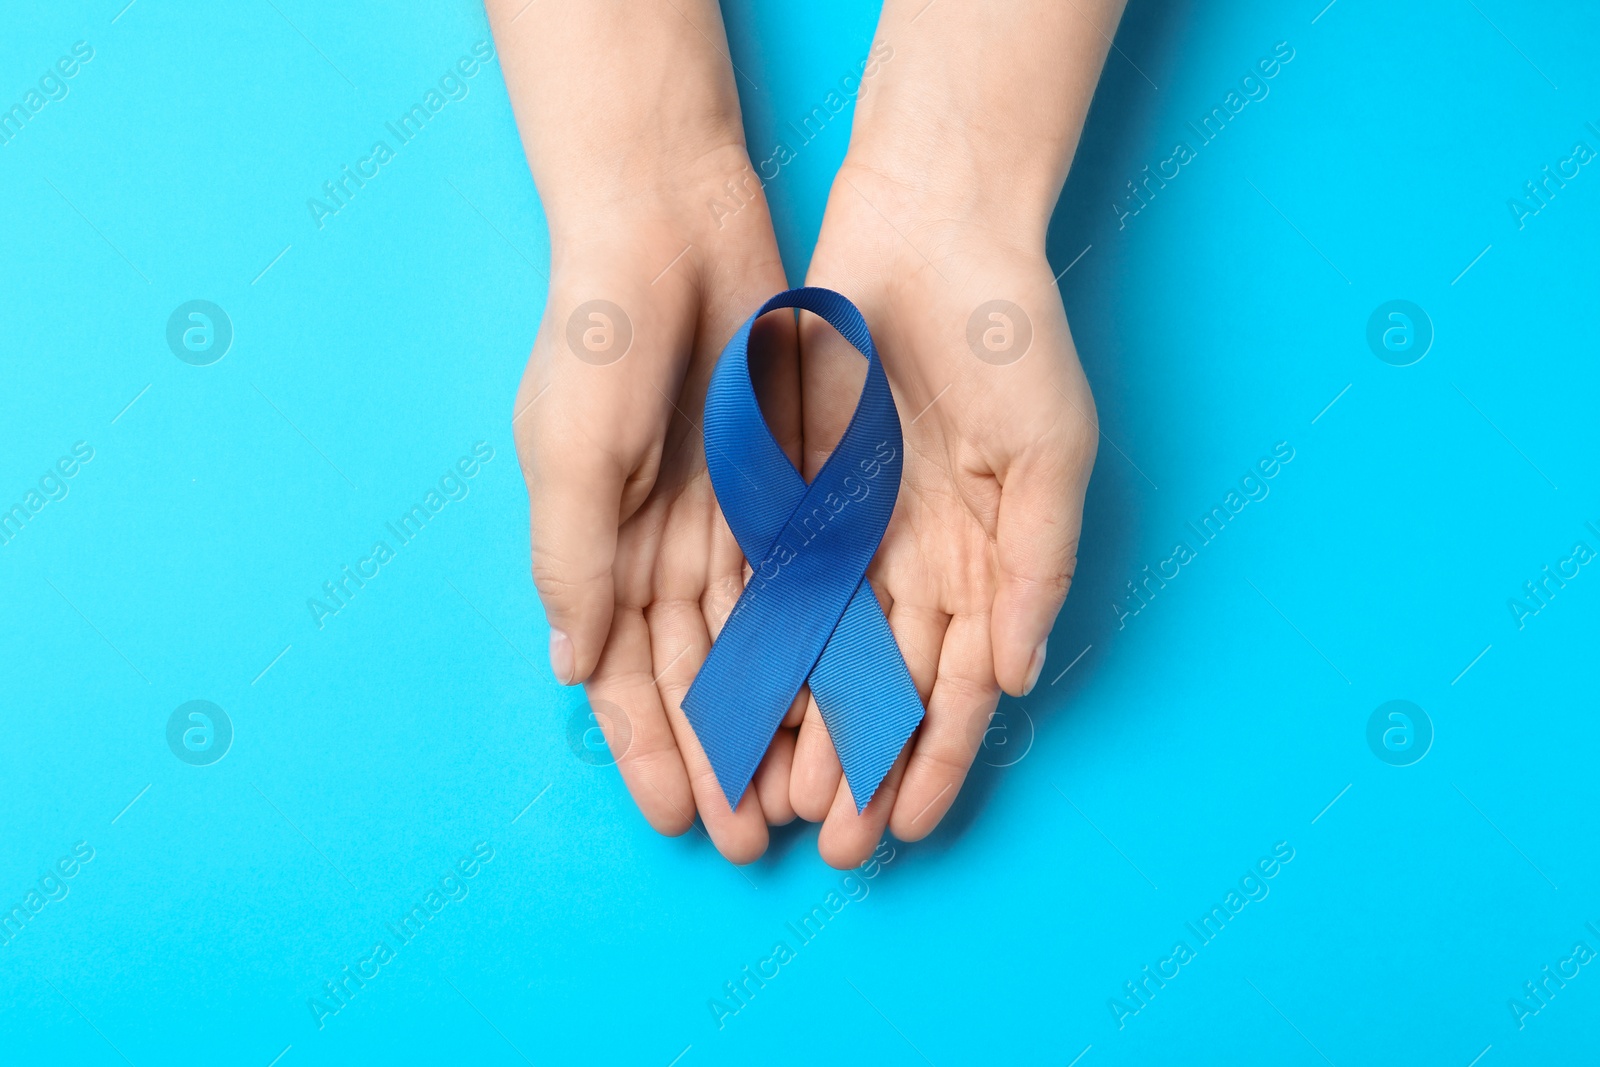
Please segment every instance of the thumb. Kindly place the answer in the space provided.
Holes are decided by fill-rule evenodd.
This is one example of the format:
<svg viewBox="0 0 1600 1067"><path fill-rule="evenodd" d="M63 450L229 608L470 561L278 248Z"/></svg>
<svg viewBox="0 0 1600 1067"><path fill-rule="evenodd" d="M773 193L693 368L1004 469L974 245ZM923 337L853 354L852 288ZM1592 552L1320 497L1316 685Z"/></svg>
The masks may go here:
<svg viewBox="0 0 1600 1067"><path fill-rule="evenodd" d="M613 566L616 554L620 512L626 477L625 463L612 448L604 447L607 404L594 404L593 390L575 389L559 375L544 371L545 360L534 359L519 388L512 428L529 496L532 577L550 626L549 658L555 679L564 686L582 683L593 673L609 633L614 605Z"/></svg>
<svg viewBox="0 0 1600 1067"><path fill-rule="evenodd" d="M536 444L533 458L527 463L529 495L533 579L550 626L549 657L556 681L568 686L586 681L594 670L610 629L614 602L612 567L616 551L619 511L624 481L622 473L608 458L580 448L581 455L554 456Z"/></svg>
<svg viewBox="0 0 1600 1067"><path fill-rule="evenodd" d="M549 657L556 681L569 686L586 682L595 670L610 633L615 603L613 572L621 522L644 501L659 468L665 423L672 405L665 399L678 366L664 354L685 349L694 324L682 298L664 325L655 307L633 286L603 280L611 276L601 271L598 283L582 272L573 284L573 292L621 292L625 306L598 300L578 302L565 289L550 297L530 361L519 386L513 423L518 454L529 493L532 577L550 626ZM595 333L578 332L591 323Z"/></svg>
<svg viewBox="0 0 1600 1067"><path fill-rule="evenodd" d="M1092 441L1087 456L1068 456L1049 461L1037 460L1009 472L1002 490L996 533L999 580L990 618L996 680L1004 691L1014 696L1026 695L1037 683L1045 659L1048 636L1066 596L1075 570L1085 488L1094 453Z"/></svg>

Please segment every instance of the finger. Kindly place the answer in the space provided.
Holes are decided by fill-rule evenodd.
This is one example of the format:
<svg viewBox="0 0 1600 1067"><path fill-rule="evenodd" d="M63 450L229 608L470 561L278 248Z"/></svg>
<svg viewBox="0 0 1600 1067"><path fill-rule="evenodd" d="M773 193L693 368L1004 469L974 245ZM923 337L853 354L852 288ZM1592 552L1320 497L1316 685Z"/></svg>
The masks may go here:
<svg viewBox="0 0 1600 1067"><path fill-rule="evenodd" d="M693 496L705 503L708 513L708 533L703 550L684 540L675 556L678 566L670 566L652 578L653 595L657 598L691 594L698 580L701 586L699 605L708 637L713 641L718 637L736 605L750 572L738 543L715 500L714 493L708 485L702 483L692 489Z"/></svg>
<svg viewBox="0 0 1600 1067"><path fill-rule="evenodd" d="M612 568L616 552L619 518L626 475L620 464L604 449L586 446L580 437L565 437L572 425L567 419L549 420L536 429L518 430L518 448L529 490L532 574L550 626L549 654L553 674L562 685L584 682L594 670L610 629L614 598Z"/></svg>
<svg viewBox="0 0 1600 1067"><path fill-rule="evenodd" d="M959 614L951 619L941 650L938 675L928 702L927 713L919 729L890 822L892 833L904 841L920 840L936 826L954 801L974 758L989 719L998 703L999 689L993 675L988 616L981 613Z"/></svg>
<svg viewBox="0 0 1600 1067"><path fill-rule="evenodd" d="M700 598L700 606L708 634L713 641L722 630L743 586L748 568L736 542L719 511L709 553L706 587ZM799 715L791 713L795 721L782 723L753 777L753 786L762 811L770 826L784 825L794 820L794 812L789 799L789 783Z"/></svg>
<svg viewBox="0 0 1600 1067"><path fill-rule="evenodd" d="M765 818L770 826L786 825L796 817L790 799L790 784L792 760L796 741L796 730L780 728L756 772L754 780L755 791Z"/></svg>
<svg viewBox="0 0 1600 1067"><path fill-rule="evenodd" d="M603 271L581 266L550 299L519 391L513 421L518 453L529 489L533 577L551 625L550 654L553 672L564 685L583 681L593 670L608 632L614 594L612 569L620 524L640 506L654 484L672 417L672 402L694 334L695 293L673 277L656 296L646 298L647 283L629 270ZM574 341L574 320L597 293L623 314L590 310L587 320L608 327L600 335L621 351Z"/></svg>
<svg viewBox="0 0 1600 1067"><path fill-rule="evenodd" d="M841 780L842 768L826 724L807 685L800 693L806 700L806 711L801 720L794 767L791 779L791 797L798 815L810 822L822 821L831 809ZM892 612L892 603L886 590L877 579L869 574L868 584L886 617ZM932 664L936 664L938 645L934 642L927 684L932 685Z"/></svg>
<svg viewBox="0 0 1600 1067"><path fill-rule="evenodd" d="M892 812L912 746L910 740L864 811L857 815L854 797L846 780L840 782L819 834L819 852L830 865L842 869L860 864L881 839ZM896 599L889 608L888 620L921 699L926 705L935 684L941 647L951 619L941 611Z"/></svg>
<svg viewBox="0 0 1600 1067"><path fill-rule="evenodd" d="M809 685L804 685L797 694L795 699L782 721L781 726L797 730L803 721L805 713L811 701Z"/></svg>
<svg viewBox="0 0 1600 1067"><path fill-rule="evenodd" d="M909 742L892 766L865 809L858 814L855 801L846 781L841 781L832 804L818 836L818 852L827 864L837 869L846 869L860 865L870 856L881 839L892 813L911 749Z"/></svg>
<svg viewBox="0 0 1600 1067"><path fill-rule="evenodd" d="M684 833L693 823L694 805L688 775L652 676L650 640L644 617L638 609L622 608L615 614L611 636L585 689L620 772L637 806L654 829L671 837Z"/></svg>
<svg viewBox="0 0 1600 1067"><path fill-rule="evenodd" d="M700 606L709 637L714 641L720 634L737 601L745 583L745 579L742 554L736 558L741 566L730 567L717 558L722 552L720 537L714 539L707 573L706 588L700 599ZM726 540L733 540L730 532Z"/></svg>
<svg viewBox="0 0 1600 1067"><path fill-rule="evenodd" d="M893 603L888 614L888 622L924 706L928 703L937 675L941 648L950 623L950 616L937 609L914 605L901 599Z"/></svg>
<svg viewBox="0 0 1600 1067"><path fill-rule="evenodd" d="M699 605L691 600L656 600L645 610L656 667L656 683L683 760L697 807L710 839L725 857L736 864L750 863L764 853L769 839L763 809L753 787L747 787L736 810L730 808L708 760L682 708L682 700L709 651L710 640Z"/></svg>
<svg viewBox="0 0 1600 1067"><path fill-rule="evenodd" d="M998 583L991 611L991 630L995 675L1002 689L1014 696L1025 695L1035 687L1045 660L1047 638L1064 601L1075 570L1085 490L1094 452L1092 438L1086 446L1078 442L1047 458L1032 459L1009 471L1001 495L996 528Z"/></svg>
<svg viewBox="0 0 1600 1067"><path fill-rule="evenodd" d="M806 710L798 731L790 778L790 797L792 808L799 817L811 822L819 822L824 819L833 803L841 780L842 768L814 698L808 697Z"/></svg>

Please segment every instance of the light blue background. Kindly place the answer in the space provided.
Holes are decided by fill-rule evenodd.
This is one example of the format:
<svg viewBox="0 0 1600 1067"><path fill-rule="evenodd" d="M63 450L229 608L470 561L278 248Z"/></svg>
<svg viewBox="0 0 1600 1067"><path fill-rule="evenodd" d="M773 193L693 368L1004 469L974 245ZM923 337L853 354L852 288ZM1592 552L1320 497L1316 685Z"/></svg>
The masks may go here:
<svg viewBox="0 0 1600 1067"><path fill-rule="evenodd" d="M1203 1063L1552 1063L1593 1046L1600 981L1588 966L1520 1030L1507 1002L1582 941L1600 950L1600 861L1594 845L1596 576L1588 566L1520 630L1506 602L1597 533L1595 322L1600 171L1589 165L1520 230L1507 202L1581 140L1600 150L1596 13L1580 4L1134 3L1118 35L1050 241L1068 310L1106 434L1088 500L1079 574L1035 696L1002 706L1008 728L975 771L945 826L894 861L720 1031L707 1004L841 881L815 857L815 828L792 827L749 869L730 868L698 833L663 840L638 817L614 769L580 762L565 733L583 698L552 683L527 563L526 500L509 433L512 394L543 306L548 239L497 66L491 65L320 232L304 204L489 31L475 4L100 1L11 7L0 42L0 106L8 107L80 39L96 55L0 153L0 502L9 507L79 440L96 455L0 554L1 902L8 909L78 840L96 856L0 953L0 1044L6 1061L85 1064L546 1063ZM756 158L866 53L876 17L864 4L730 4L727 19ZM320 632L304 604L480 440L496 449L464 500L452 503ZM306 1005L481 840L495 859L321 1031ZM1294 861L1121 1030L1108 1004L1280 841ZM1112 602L1282 440L1296 457L1199 557L1120 630ZM792 278L800 280L848 131L843 115L767 188ZM1111 204L1283 40L1295 59L1123 229ZM1368 313L1396 297L1425 307L1437 334L1427 358L1396 369L1366 347ZM180 363L164 343L167 315L195 297L228 309L234 346L209 368ZM226 708L237 735L221 763L190 767L166 748L166 718L191 698ZM1437 736L1422 762L1396 769L1367 748L1367 716L1391 698L1425 708Z"/></svg>

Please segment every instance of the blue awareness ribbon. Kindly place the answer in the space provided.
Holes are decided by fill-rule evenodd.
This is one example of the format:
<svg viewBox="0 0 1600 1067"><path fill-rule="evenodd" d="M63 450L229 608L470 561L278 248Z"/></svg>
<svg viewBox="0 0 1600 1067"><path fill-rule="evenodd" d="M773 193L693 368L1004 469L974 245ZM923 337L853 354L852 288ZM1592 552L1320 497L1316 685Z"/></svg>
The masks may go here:
<svg viewBox="0 0 1600 1067"><path fill-rule="evenodd" d="M728 342L713 372L706 399L704 433L708 468L718 502L753 572L682 704L730 806L736 807L785 714L807 681L837 751L858 812L864 809L924 714L921 700L865 573L883 537L898 495L903 461L901 426L887 380L865 321L851 301L831 290L808 286L783 292L764 303ZM809 486L774 439L759 408L749 370L749 340L756 319L781 307L804 309L824 319L867 359L867 376L855 411L841 440Z"/></svg>

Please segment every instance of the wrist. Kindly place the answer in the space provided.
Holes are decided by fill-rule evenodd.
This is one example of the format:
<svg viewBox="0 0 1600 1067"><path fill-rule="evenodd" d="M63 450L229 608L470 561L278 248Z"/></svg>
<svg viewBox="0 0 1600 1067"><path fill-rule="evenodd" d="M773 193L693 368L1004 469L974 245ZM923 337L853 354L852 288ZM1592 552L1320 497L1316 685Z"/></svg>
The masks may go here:
<svg viewBox="0 0 1600 1067"><path fill-rule="evenodd" d="M900 152L875 144L870 151L853 146L839 171L830 200L830 215L836 204L863 204L869 209L857 224L888 224L900 239L895 246L910 258L906 266L916 268L926 256L936 257L976 246L1002 248L1023 255L1043 256L1047 228L1055 196L1011 194L1015 186L1002 177L974 173L956 174L938 164L921 162L921 152Z"/></svg>
<svg viewBox="0 0 1600 1067"><path fill-rule="evenodd" d="M770 232L766 202L740 135L694 147L682 146L672 153L638 152L605 167L608 176L564 183L557 191L539 188L550 234L552 260L591 260L615 253L625 255L640 253L642 245L657 241L672 245L674 255L689 243L704 253L743 235Z"/></svg>
<svg viewBox="0 0 1600 1067"><path fill-rule="evenodd" d="M703 160L743 149L741 110L717 0L673 0L665 4L602 3L530 4L523 0L489 0L506 81L541 204L554 229L569 221L588 228L614 215L632 217L673 202L676 187L698 176Z"/></svg>
<svg viewBox="0 0 1600 1067"><path fill-rule="evenodd" d="M1010 244L1041 247L1060 191L1060 182L1050 170L1027 158L1025 152L1008 153L961 130L944 130L897 120L887 120L881 125L874 123L855 133L840 175L898 190L897 207L908 224L941 220L991 229L998 238Z"/></svg>
<svg viewBox="0 0 1600 1067"><path fill-rule="evenodd" d="M1053 144L1050 132L1005 122L996 113L968 114L969 101L958 100L939 89L930 100L922 88L898 84L886 78L861 99L845 167L871 173L912 192L931 209L945 212L960 220L999 227L1002 232L1042 240L1063 184L1068 146Z"/></svg>

